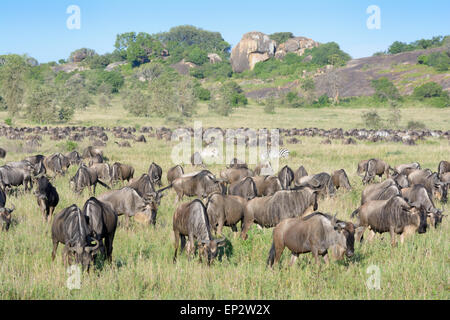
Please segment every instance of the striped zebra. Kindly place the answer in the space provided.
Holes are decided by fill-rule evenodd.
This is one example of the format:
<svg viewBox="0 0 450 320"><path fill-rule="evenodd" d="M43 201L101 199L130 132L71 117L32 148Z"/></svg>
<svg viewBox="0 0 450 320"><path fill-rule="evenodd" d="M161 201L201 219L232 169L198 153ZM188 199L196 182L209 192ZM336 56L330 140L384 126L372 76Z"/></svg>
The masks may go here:
<svg viewBox="0 0 450 320"><path fill-rule="evenodd" d="M287 149L283 148L278 150L271 150L261 154L260 157L262 160L266 160L273 159L282 158L287 159L289 156L290 151Z"/></svg>

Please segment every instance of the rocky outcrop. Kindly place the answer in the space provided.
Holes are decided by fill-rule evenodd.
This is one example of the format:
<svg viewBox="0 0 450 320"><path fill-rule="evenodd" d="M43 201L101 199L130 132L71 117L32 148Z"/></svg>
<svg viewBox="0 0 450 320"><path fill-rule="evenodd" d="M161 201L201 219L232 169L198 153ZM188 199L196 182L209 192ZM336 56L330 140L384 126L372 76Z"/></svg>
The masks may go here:
<svg viewBox="0 0 450 320"><path fill-rule="evenodd" d="M217 63L222 62L222 59L218 54L214 53L209 53L208 56L210 63L214 64Z"/></svg>
<svg viewBox="0 0 450 320"><path fill-rule="evenodd" d="M127 61L118 61L120 62L116 62L109 64L110 65L106 66L105 71L112 71L116 68L122 65L128 64L127 63Z"/></svg>
<svg viewBox="0 0 450 320"><path fill-rule="evenodd" d="M306 49L314 48L319 46L319 43L311 39L304 37L296 37L289 39L284 43L278 44L267 35L260 32L250 32L245 34L239 43L233 49L231 55L231 63L234 72L239 73L248 70L253 70L256 63L268 60L272 57L283 59L287 53L294 53L299 55L303 55Z"/></svg>
<svg viewBox="0 0 450 320"><path fill-rule="evenodd" d="M282 60L287 53L294 53L300 56L304 54L305 50L314 48L319 46L319 43L311 39L304 37L294 37L279 45L276 50L275 57Z"/></svg>
<svg viewBox="0 0 450 320"><path fill-rule="evenodd" d="M70 73L76 71L83 71L88 70L88 68L81 66L77 63L66 63L68 64L59 65L52 67L52 70L57 73L61 71L65 72L66 73Z"/></svg>
<svg viewBox="0 0 450 320"><path fill-rule="evenodd" d="M276 42L270 39L269 36L259 32L250 32L245 34L237 46L234 47L231 54L231 63L233 71L239 73L249 69L252 70L256 63L267 60L275 55L276 46Z"/></svg>
<svg viewBox="0 0 450 320"><path fill-rule="evenodd" d="M184 59L179 62L175 64L171 65L171 67L175 69L179 74L183 75L187 75L189 74L191 69L197 67L197 65L191 62L186 62L185 59Z"/></svg>

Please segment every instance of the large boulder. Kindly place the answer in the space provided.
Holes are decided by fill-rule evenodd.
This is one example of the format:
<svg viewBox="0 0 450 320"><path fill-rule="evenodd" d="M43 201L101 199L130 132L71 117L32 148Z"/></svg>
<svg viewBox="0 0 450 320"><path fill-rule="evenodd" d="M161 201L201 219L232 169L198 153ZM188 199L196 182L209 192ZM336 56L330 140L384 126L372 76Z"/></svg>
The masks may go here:
<svg viewBox="0 0 450 320"><path fill-rule="evenodd" d="M304 37L296 37L289 39L284 43L280 44L277 48L275 55L276 59L283 59L287 53L294 53L300 56L303 55L306 49L310 49L319 46L319 43L311 39Z"/></svg>
<svg viewBox="0 0 450 320"><path fill-rule="evenodd" d="M208 56L210 63L214 64L217 63L222 62L222 59L218 54L214 53L209 53Z"/></svg>
<svg viewBox="0 0 450 320"><path fill-rule="evenodd" d="M231 55L231 63L233 71L239 73L249 69L252 71L256 63L267 60L275 55L276 47L276 42L270 39L269 36L260 32L251 32L244 34L241 40L233 49Z"/></svg>

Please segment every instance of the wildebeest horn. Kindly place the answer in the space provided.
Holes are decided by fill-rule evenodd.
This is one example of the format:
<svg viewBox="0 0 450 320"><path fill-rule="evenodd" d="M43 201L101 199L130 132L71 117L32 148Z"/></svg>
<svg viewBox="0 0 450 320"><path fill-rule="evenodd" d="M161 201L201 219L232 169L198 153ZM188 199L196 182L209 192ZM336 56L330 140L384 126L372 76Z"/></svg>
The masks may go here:
<svg viewBox="0 0 450 320"><path fill-rule="evenodd" d="M93 247L85 247L85 251L89 253L95 251L99 248L100 244L100 242L98 241L96 241L96 245Z"/></svg>
<svg viewBox="0 0 450 320"><path fill-rule="evenodd" d="M11 213L15 210L15 206L16 205L12 204L12 208L7 210L10 211L7 213Z"/></svg>
<svg viewBox="0 0 450 320"><path fill-rule="evenodd" d="M226 239L227 238L223 237L219 239L214 240L217 242L215 243L220 243L225 242Z"/></svg>

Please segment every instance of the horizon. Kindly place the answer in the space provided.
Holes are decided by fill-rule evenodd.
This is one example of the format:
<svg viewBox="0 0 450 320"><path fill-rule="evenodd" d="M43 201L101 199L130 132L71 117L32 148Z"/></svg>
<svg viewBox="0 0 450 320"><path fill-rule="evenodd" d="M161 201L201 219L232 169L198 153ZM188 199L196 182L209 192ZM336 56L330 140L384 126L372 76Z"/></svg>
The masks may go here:
<svg viewBox="0 0 450 320"><path fill-rule="evenodd" d="M224 6L218 2L212 3L202 0L191 3L179 0L164 4L154 1L133 0L128 2L99 0L93 3L83 0L58 2L47 0L37 3L24 0L18 1L6 0L3 4L3 9L0 13L0 54L27 54L42 63L67 59L72 51L81 48L89 48L100 54L114 51L114 43L117 34L134 31L152 34L168 31L173 27L181 25L191 25L204 30L219 32L232 48L239 42L244 34L251 31L258 31L268 34L279 32L291 32L296 36L303 36L321 43L335 42L354 59L370 56L379 51L386 51L393 41L410 42L424 38L429 39L435 36L444 36L450 34L450 26L445 12L450 12L450 3L442 0L432 1L433 5L401 0L391 3L385 0L373 1L359 0L348 0L344 4L328 1L324 4L314 4L301 1L279 1L275 8L267 9L272 3L266 0L241 3L235 0L231 0ZM69 30L66 23L71 15L66 11L70 5L77 5L80 9L80 29ZM373 4L380 8L380 29L369 29L366 24L371 15L365 11Z"/></svg>

